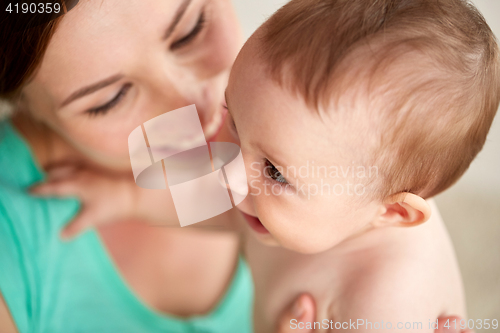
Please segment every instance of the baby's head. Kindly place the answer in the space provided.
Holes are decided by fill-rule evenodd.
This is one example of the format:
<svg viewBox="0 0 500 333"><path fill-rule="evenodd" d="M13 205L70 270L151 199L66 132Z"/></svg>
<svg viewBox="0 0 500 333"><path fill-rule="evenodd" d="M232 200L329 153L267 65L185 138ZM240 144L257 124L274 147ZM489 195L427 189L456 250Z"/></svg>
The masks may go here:
<svg viewBox="0 0 500 333"><path fill-rule="evenodd" d="M500 94L499 52L494 36L483 18L473 6L463 0L292 0L271 17L246 43L234 65L226 95L246 164L250 194L240 207L259 238L270 243L276 242L290 249L310 253L325 250L358 233L371 228L386 226L414 226L426 221L431 211L425 200L447 189L464 173L483 145L499 104Z"/></svg>

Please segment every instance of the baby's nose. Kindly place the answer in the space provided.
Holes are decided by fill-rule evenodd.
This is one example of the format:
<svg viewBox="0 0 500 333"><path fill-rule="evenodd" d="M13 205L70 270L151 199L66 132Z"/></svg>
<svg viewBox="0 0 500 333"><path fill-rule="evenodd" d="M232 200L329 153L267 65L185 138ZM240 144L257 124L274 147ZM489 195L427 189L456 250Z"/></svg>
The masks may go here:
<svg viewBox="0 0 500 333"><path fill-rule="evenodd" d="M238 146L232 143L222 142L211 142L210 145L212 153L214 167L216 171L219 170L218 179L221 186L228 187L234 200L234 204L237 205L244 200L248 193L248 187L246 173L242 154Z"/></svg>

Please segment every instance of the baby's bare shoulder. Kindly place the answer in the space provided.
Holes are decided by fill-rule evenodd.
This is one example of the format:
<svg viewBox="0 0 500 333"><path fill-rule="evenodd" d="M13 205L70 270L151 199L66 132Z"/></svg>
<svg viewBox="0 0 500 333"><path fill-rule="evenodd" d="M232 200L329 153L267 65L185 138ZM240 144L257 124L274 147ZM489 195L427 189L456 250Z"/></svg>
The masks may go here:
<svg viewBox="0 0 500 333"><path fill-rule="evenodd" d="M451 245L447 244L446 237L438 223L425 227L428 229L414 230L411 234L403 230L390 231L389 235L373 235L380 238L371 245L352 252L346 256L346 270L340 275L343 282L339 285L342 291L330 304L329 315L339 321L345 321L362 319L374 322L391 322L394 326L399 322L422 323L423 331L428 327L429 320L435 320L440 314L449 313L464 315L462 287L458 269Z"/></svg>

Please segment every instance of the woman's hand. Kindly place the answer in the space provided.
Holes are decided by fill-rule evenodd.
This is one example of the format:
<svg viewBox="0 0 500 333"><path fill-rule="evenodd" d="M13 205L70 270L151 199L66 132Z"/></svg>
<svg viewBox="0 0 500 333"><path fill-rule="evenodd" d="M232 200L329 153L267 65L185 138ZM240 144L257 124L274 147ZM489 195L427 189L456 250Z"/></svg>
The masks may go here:
<svg viewBox="0 0 500 333"><path fill-rule="evenodd" d="M170 191L165 189L146 189L138 187L133 179L132 175L112 174L87 167L79 167L72 165L61 165L47 170L48 181L30 188L30 192L34 195L60 198L69 197L76 197L83 203L79 214L61 231L61 238L69 240L89 228L111 223L134 220L164 226L179 227L180 225ZM195 225L195 227L212 228L228 230L235 230L235 226L228 224L229 220L216 217Z"/></svg>
<svg viewBox="0 0 500 333"><path fill-rule="evenodd" d="M301 329L291 325L293 319L295 323L301 322L305 324L309 322L314 322L316 313L315 303L313 297L308 294L302 294L286 309L279 320L278 324L277 333L312 333L315 331L311 329ZM439 317L439 326L434 333L475 333L471 330L463 330L443 327L448 319L451 322L456 319L460 323L461 318L457 316L451 316L447 317Z"/></svg>
<svg viewBox="0 0 500 333"><path fill-rule="evenodd" d="M111 223L135 220L147 222L158 225L171 226L179 226L179 224L171 196L168 190L153 190L140 188L135 183L131 175L111 174L98 170L70 165L61 165L47 170L48 181L30 188L30 192L34 195L60 198L71 197L76 197L82 202L79 214L61 231L61 237L68 240L78 235L89 228Z"/></svg>
<svg viewBox="0 0 500 333"><path fill-rule="evenodd" d="M74 237L91 227L113 222L119 220L129 220L135 217L136 203L135 197L137 196L135 183L123 176L116 176L111 175L91 169L78 167L73 165L61 165L47 170L47 174L48 178L46 182L34 186L29 190L33 195L62 198L67 197L76 197L83 203L79 214L62 230L61 237L65 239L69 239Z"/></svg>

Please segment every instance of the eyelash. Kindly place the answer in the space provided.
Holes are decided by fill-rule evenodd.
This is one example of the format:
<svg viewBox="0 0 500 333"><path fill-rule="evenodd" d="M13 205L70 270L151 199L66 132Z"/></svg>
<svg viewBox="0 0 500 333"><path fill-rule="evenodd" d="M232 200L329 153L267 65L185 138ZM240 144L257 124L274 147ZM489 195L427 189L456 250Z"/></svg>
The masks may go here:
<svg viewBox="0 0 500 333"><path fill-rule="evenodd" d="M92 116L102 115L107 113L111 109L116 106L127 93L130 88L131 88L131 84L126 84L114 98L109 102L104 105L94 108L88 110L87 113ZM172 44L171 47L172 50L180 48L191 42L203 29L206 23L205 13L202 12L195 27L193 29L189 34L177 41Z"/></svg>
<svg viewBox="0 0 500 333"><path fill-rule="evenodd" d="M105 114L111 109L117 105L123 99L130 89L132 85L131 83L127 83L129 84L125 84L115 97L112 100L105 104L101 106L87 110L87 112L85 112L91 116L105 115L103 114Z"/></svg>
<svg viewBox="0 0 500 333"><path fill-rule="evenodd" d="M177 41L172 44L170 48L171 50L175 50L180 48L188 44L202 31L206 24L206 16L204 12L202 12L199 17L198 21L195 27L184 37Z"/></svg>
<svg viewBox="0 0 500 333"><path fill-rule="evenodd" d="M277 183L283 186L290 185L290 184L279 171L268 159L264 159L265 166L264 170L267 177L271 179Z"/></svg>

